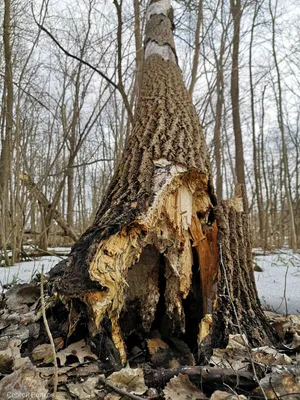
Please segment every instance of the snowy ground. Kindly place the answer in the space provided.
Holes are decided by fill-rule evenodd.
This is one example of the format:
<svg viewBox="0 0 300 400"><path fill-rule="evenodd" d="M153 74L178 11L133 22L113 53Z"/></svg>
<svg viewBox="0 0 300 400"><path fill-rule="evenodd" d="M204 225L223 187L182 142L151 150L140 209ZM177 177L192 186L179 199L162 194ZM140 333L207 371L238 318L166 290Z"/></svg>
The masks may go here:
<svg viewBox="0 0 300 400"><path fill-rule="evenodd" d="M293 255L289 250L285 249L274 253L266 255L257 255L253 260L262 268L263 272L255 272L255 276L258 290L261 301L264 308L270 310L280 313L300 314L300 254ZM45 273L60 261L62 257L54 256L45 256L35 261L23 262L9 268L3 267L0 268L0 286L6 284L13 282L21 283L30 281L36 273L41 271L43 264ZM69 250L63 247L63 251L57 253L65 254ZM255 248L255 254L260 254L259 250ZM51 249L56 251L57 249Z"/></svg>
<svg viewBox="0 0 300 400"><path fill-rule="evenodd" d="M17 264L12 267L0 267L0 286L11 283L12 282L17 283L21 283L28 282L34 277L36 273L41 272L43 264L44 266L44 273L48 272L48 271L60 261L61 261L62 257L54 256L44 256L40 258L33 261L22 262Z"/></svg>
<svg viewBox="0 0 300 400"><path fill-rule="evenodd" d="M255 276L259 295L263 306L265 308L279 313L300 314L300 254L294 254L285 249L274 254L255 256L254 261L262 268L263 272L255 272Z"/></svg>

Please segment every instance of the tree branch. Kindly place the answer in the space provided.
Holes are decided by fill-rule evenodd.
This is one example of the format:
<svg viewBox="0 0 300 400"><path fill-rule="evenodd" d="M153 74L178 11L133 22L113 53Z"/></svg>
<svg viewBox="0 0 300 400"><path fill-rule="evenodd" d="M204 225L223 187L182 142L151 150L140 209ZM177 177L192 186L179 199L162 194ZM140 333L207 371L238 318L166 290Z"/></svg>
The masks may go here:
<svg viewBox="0 0 300 400"><path fill-rule="evenodd" d="M106 75L98 69L88 62L66 50L52 34L42 25L37 21L33 10L33 4L32 6L32 12L34 20L39 29L46 33L53 41L59 48L61 50L69 57L70 57L87 66L97 73L111 85L117 90L118 90L121 95L126 109L128 114L128 117L131 123L133 122L133 116L131 108L126 94L122 83L120 85L120 82L117 84L113 81Z"/></svg>

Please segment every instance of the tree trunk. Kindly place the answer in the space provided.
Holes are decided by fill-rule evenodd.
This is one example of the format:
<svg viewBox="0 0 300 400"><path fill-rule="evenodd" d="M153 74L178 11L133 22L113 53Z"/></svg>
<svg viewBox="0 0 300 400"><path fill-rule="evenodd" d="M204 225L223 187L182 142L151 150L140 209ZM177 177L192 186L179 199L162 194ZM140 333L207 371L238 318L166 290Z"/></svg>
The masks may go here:
<svg viewBox="0 0 300 400"><path fill-rule="evenodd" d="M259 221L259 242L262 243L264 235L264 223L263 202L261 186L261 175L259 157L259 153L256 135L255 107L255 98L253 78L252 65L252 54L254 35L255 26L257 17L261 8L261 4L256 3L252 21L250 41L249 52L249 78L250 82L251 102L251 111L252 133L253 155L253 167L254 171L255 191L255 195L257 202L258 213Z"/></svg>
<svg viewBox="0 0 300 400"><path fill-rule="evenodd" d="M234 32L233 40L232 61L231 84L231 91L232 109L233 123L235 142L236 170L236 174L237 182L241 184L245 184L245 170L244 161L243 144L241 126L240 118L239 101L239 53L240 31L241 15L242 17L241 0L230 0L230 4L231 12L233 20Z"/></svg>
<svg viewBox="0 0 300 400"><path fill-rule="evenodd" d="M291 247L294 252L298 251L297 250L297 239L292 197L291 190L291 181L289 171L289 161L285 135L285 126L283 118L283 101L282 97L281 76L277 56L275 43L276 37L275 27L276 21L277 1L276 4L275 11L273 14L272 7L269 0L269 8L271 16L272 22L272 50L275 66L277 78L278 96L276 96L277 110L278 114L278 123L281 134L282 153L283 167L284 176L283 180L289 215L289 219L291 242Z"/></svg>
<svg viewBox="0 0 300 400"><path fill-rule="evenodd" d="M200 31L203 19L203 0L199 0L198 8L197 13L197 22L195 32L195 36L194 43L195 49L193 57L193 62L191 74L191 80L189 90L189 92L192 97L197 80L198 66L199 62L200 46Z"/></svg>
<svg viewBox="0 0 300 400"><path fill-rule="evenodd" d="M0 246L2 247L4 254L4 258L7 265L11 265L7 252L7 244L10 236L9 195L9 181L11 178L11 146L12 138L13 116L13 82L12 67L11 44L11 29L10 25L11 11L11 4L10 0L5 0L4 5L3 32L4 55L5 59L5 75L3 100L3 120L2 127L3 129L1 138L2 142L0 158L0 199L1 227Z"/></svg>
<svg viewBox="0 0 300 400"><path fill-rule="evenodd" d="M274 341L275 337L272 330L267 324L259 303L253 276L248 216L241 192L232 200L217 205L212 184L211 169L205 142L191 97L183 83L174 44L170 9L167 2L151 2L148 8L145 37L145 57L138 102L133 128L120 163L92 225L75 244L67 260L60 263L52 272L55 290L66 299L77 298L86 304L89 314L89 327L91 335L103 332L111 338L122 362L126 363L127 353L126 346L132 335L146 338L157 329L163 337L177 336L183 338L195 353L205 337L203 333L209 314L213 314L212 339L214 345L225 344L229 333L236 332L238 326L241 332L246 333L250 343L257 345Z"/></svg>
<svg viewBox="0 0 300 400"><path fill-rule="evenodd" d="M225 35L226 31L223 29L221 38L219 58L216 54L215 58L217 67L217 80L216 84L217 90L217 97L215 117L214 136L214 154L216 165L216 192L218 200L221 201L223 198L223 179L221 167L222 144L221 137L222 115L223 106L224 102L224 85L223 64L223 60L225 49Z"/></svg>

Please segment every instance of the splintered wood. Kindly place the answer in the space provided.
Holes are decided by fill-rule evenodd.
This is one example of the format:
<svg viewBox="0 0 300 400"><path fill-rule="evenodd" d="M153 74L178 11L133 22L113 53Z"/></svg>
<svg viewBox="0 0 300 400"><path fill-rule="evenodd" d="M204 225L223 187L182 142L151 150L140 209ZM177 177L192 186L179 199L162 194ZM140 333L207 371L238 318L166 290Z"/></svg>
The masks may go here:
<svg viewBox="0 0 300 400"><path fill-rule="evenodd" d="M165 312L172 323L171 332L178 328L184 333L186 328L186 319L183 302L187 297L192 289L193 265L202 283L202 297L198 305L198 321L207 313L211 313L217 279L218 251L217 252L216 224L208 225L208 217L212 207L208 192L208 176L194 171L187 171L180 166L172 165L166 160L157 160L158 171L154 179L156 189L154 201L148 211L118 233L101 242L90 265L89 271L91 279L99 282L106 290L98 295L94 293L85 293L83 300L89 305L92 311L92 319L97 330L106 315L112 322L112 338L116 347L120 351L121 361L126 362L126 353L119 318L126 305L136 303L143 328L146 332L150 330L155 318L160 297L164 296ZM165 281L164 293L160 292L159 276L162 267ZM193 256L193 247L195 247L198 257ZM162 266L161 256L164 261Z"/></svg>

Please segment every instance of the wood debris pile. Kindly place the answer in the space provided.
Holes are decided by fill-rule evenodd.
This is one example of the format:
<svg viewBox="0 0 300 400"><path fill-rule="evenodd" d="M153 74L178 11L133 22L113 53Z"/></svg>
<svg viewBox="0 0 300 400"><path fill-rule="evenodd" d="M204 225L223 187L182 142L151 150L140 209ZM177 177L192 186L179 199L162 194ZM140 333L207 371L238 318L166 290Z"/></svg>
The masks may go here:
<svg viewBox="0 0 300 400"><path fill-rule="evenodd" d="M40 283L36 281L29 284L15 285L2 294L2 309L0 317L0 399L27 398L35 398L44 399L53 398L53 387L57 386L56 400L81 399L98 399L113 400L130 398L137 399L197 400L202 399L220 400L258 398L293 400L300 399L300 360L297 354L300 350L300 316L284 316L266 311L267 316L282 341L276 349L266 346L258 348L250 348L245 335L230 335L226 349L211 349L210 357L205 365L197 365L197 355L193 354L185 342L180 338L162 338L158 331L151 331L148 338L136 338L127 344L128 356L128 363L125 368L121 366L114 348L107 336L99 334L91 338L88 334L87 317L77 312L77 303L63 305L62 301L46 295L46 311L48 323L53 337L58 368L56 379L53 363L54 355L43 322L40 295Z"/></svg>

